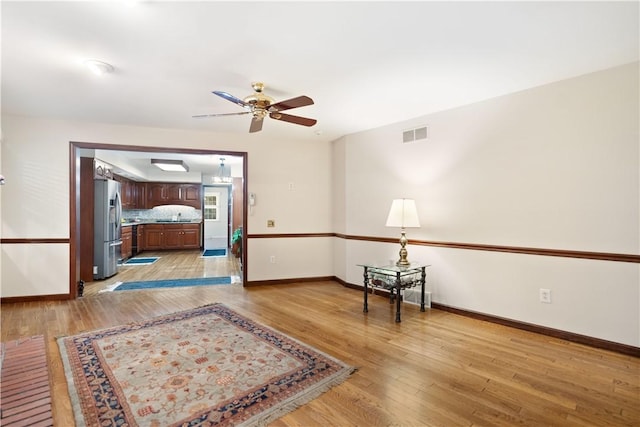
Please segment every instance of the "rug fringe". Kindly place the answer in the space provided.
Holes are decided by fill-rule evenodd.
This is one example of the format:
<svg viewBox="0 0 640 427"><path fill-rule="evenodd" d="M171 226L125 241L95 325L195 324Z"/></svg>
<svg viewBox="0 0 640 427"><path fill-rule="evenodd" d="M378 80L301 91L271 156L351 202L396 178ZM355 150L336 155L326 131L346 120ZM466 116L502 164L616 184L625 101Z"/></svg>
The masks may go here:
<svg viewBox="0 0 640 427"><path fill-rule="evenodd" d="M67 387L69 392L69 396L74 417L76 423L76 427L86 427L86 423L84 418L82 415L82 411L78 393L74 383L73 372L65 344L64 342L67 337L61 337L56 339L63 364L63 368L65 373L65 378L67 382Z"/></svg>

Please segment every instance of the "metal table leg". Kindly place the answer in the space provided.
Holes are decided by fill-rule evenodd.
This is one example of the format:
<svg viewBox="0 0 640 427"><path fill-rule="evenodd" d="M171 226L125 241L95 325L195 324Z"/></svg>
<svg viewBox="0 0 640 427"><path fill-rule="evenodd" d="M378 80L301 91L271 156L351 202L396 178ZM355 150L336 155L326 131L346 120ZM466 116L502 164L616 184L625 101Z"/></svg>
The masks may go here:
<svg viewBox="0 0 640 427"><path fill-rule="evenodd" d="M396 281L396 289L397 293L396 298L396 322L401 322L401 316L400 312L401 308L401 300L400 296L401 288L401 283L400 272L397 272Z"/></svg>
<svg viewBox="0 0 640 427"><path fill-rule="evenodd" d="M423 312L425 311L425 292L426 272L426 267L422 267L421 276L421 306L420 311Z"/></svg>
<svg viewBox="0 0 640 427"><path fill-rule="evenodd" d="M365 265L364 270L364 303L363 312L368 312L368 269Z"/></svg>

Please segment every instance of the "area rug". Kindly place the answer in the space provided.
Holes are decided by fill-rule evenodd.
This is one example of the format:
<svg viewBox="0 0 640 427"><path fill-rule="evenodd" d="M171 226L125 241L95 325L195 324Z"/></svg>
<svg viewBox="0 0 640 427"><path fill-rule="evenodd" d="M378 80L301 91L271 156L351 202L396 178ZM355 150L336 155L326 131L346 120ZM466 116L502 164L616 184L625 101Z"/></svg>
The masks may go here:
<svg viewBox="0 0 640 427"><path fill-rule="evenodd" d="M345 380L355 370L342 362L287 335L248 319L222 304L217 303L206 306L134 323L58 339L77 426L88 426L263 426L313 399Z"/></svg>
<svg viewBox="0 0 640 427"><path fill-rule="evenodd" d="M180 279L169 279L149 281L118 282L108 289L112 291L133 290L164 288L183 287L198 286L215 285L232 284L231 276L222 276L220 277L194 278Z"/></svg>
<svg viewBox="0 0 640 427"><path fill-rule="evenodd" d="M149 265L154 263L160 258L158 257L142 257L138 258L131 258L126 261L123 263L120 264L122 265Z"/></svg>
<svg viewBox="0 0 640 427"><path fill-rule="evenodd" d="M208 249L203 252L202 257L211 257L226 256L226 249L222 248L223 249Z"/></svg>

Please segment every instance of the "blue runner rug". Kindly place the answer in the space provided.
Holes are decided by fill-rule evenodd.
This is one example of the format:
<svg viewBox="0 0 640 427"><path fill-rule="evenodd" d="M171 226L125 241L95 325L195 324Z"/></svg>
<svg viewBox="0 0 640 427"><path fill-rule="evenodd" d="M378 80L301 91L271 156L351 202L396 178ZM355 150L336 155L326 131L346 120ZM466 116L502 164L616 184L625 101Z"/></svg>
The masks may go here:
<svg viewBox="0 0 640 427"><path fill-rule="evenodd" d="M197 278L183 279L171 279L151 281L146 281L124 282L113 289L114 291L148 289L161 288L184 287L197 286L214 285L231 284L231 277L227 276L222 277Z"/></svg>
<svg viewBox="0 0 640 427"><path fill-rule="evenodd" d="M208 249L204 251L202 255L203 257L222 256L226 256L226 249L222 248L223 249Z"/></svg>
<svg viewBox="0 0 640 427"><path fill-rule="evenodd" d="M152 264L157 261L160 257L142 257L138 258L131 258L124 262L119 265L147 265Z"/></svg>

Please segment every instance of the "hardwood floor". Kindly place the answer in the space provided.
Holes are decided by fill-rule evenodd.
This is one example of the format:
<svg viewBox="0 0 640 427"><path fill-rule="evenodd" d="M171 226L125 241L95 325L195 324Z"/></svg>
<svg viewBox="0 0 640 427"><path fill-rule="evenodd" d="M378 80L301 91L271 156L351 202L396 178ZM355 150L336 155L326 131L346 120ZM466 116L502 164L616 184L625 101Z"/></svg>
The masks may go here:
<svg viewBox="0 0 640 427"><path fill-rule="evenodd" d="M231 276L233 283L242 283L242 274L239 259L227 252L227 256L213 257L201 257L202 250L173 250L169 251L145 251L136 257L159 257L157 261L150 265L123 265L119 266L118 274L106 279L85 283L84 296L94 295L108 288L117 282L121 282L185 278Z"/></svg>
<svg viewBox="0 0 640 427"><path fill-rule="evenodd" d="M2 328L0 334L2 341L40 334L45 336L53 390L53 409L55 426L73 426L73 418L56 337L135 321L220 301L240 313L318 348L358 368L348 380L304 406L274 422L271 426L489 426L493 425L570 426L640 426L640 359L432 309L422 314L416 306L403 305L403 322L396 325L394 308L383 296L370 296L368 314L362 313L362 293L330 281L244 288L240 283L219 286L98 293L104 282L88 284L85 296L76 300L3 304L1 312ZM202 273L202 260L178 253L160 259L170 262L162 269L176 277L196 277ZM149 277L136 267L127 275Z"/></svg>

